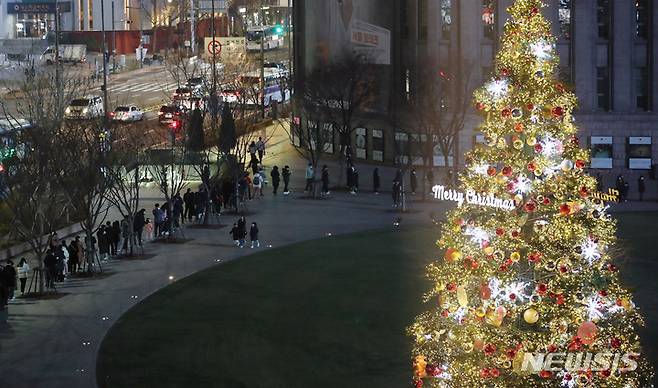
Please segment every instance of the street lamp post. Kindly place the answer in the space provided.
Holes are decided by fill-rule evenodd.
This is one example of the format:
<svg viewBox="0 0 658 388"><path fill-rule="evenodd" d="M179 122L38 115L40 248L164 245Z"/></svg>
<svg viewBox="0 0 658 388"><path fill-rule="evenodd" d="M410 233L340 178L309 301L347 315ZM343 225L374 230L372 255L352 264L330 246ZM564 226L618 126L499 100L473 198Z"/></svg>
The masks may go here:
<svg viewBox="0 0 658 388"><path fill-rule="evenodd" d="M114 0L112 0L111 4L112 10L111 15L112 21L113 45L112 43L113 53L113 71L117 72L116 71L116 37L115 16L115 4Z"/></svg>
<svg viewBox="0 0 658 388"><path fill-rule="evenodd" d="M105 125L107 114L108 109L107 93L107 60L106 37L105 30L104 7L104 0L101 0L101 22L102 36L102 40L101 47L102 45L103 63L103 97L104 117L103 121Z"/></svg>
<svg viewBox="0 0 658 388"><path fill-rule="evenodd" d="M264 67L265 63L264 44L265 35L264 16L264 7L263 0L260 0L260 23L263 28L260 35L260 52L261 56L260 77L260 98L261 118L265 120L265 80Z"/></svg>

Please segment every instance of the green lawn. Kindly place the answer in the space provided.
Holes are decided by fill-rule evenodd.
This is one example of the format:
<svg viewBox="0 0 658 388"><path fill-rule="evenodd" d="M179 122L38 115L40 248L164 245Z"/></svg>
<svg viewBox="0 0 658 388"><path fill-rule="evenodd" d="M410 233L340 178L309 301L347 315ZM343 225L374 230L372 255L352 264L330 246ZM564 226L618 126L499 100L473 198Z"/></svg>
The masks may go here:
<svg viewBox="0 0 658 388"><path fill-rule="evenodd" d="M403 387L409 385L410 369L409 353L410 339L405 336L405 329L422 309L421 298L430 285L423 278L425 266L436 252L433 243L437 236L436 229L418 228L400 231L379 231L325 239L273 250L214 267L167 287L133 308L111 330L101 346L97 374L100 387L220 387L224 388L363 387ZM658 291L655 278L658 255L651 245L655 241L658 213L620 215L620 236L627 240L629 257L622 269L627 284L636 290L638 304L653 308L645 312L649 327L658 327L658 314L652 302ZM649 344L657 343L658 337L655 329L643 333Z"/></svg>

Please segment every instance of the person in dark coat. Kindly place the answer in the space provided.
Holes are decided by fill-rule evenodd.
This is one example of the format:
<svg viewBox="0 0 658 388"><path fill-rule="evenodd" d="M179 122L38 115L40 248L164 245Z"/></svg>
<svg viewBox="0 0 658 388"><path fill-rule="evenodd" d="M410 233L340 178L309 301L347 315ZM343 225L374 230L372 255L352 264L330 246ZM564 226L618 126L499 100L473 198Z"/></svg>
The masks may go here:
<svg viewBox="0 0 658 388"><path fill-rule="evenodd" d="M121 229L120 222L115 220L112 224L110 234L111 251L111 255L116 256L118 252L118 246L120 239L121 233Z"/></svg>
<svg viewBox="0 0 658 388"><path fill-rule="evenodd" d="M237 223L234 223L232 228L230 232L229 233L232 237L237 248L240 244L240 233L238 228Z"/></svg>
<svg viewBox="0 0 658 388"><path fill-rule="evenodd" d="M644 176L640 176L638 180L638 187L639 197L640 201L643 201L644 194L646 190L645 179L645 177Z"/></svg>
<svg viewBox="0 0 658 388"><path fill-rule="evenodd" d="M289 190L289 184L291 175L291 171L289 167L290 166L285 165L282 171L282 176L284 184L284 188L283 193L284 195L288 195L290 193Z"/></svg>
<svg viewBox="0 0 658 388"><path fill-rule="evenodd" d="M104 226L106 225L101 225L97 232L97 238L99 249L99 256L101 260L105 260L110 252L110 231Z"/></svg>
<svg viewBox="0 0 658 388"><path fill-rule="evenodd" d="M397 208L398 207L400 206L401 192L401 183L397 181L394 181L393 184L392 190L393 206Z"/></svg>
<svg viewBox="0 0 658 388"><path fill-rule="evenodd" d="M7 265L2 269L2 273L5 279L5 283L8 290L8 299L13 300L15 291L17 287L17 283L16 281L17 277L17 273L12 260L7 260Z"/></svg>
<svg viewBox="0 0 658 388"><path fill-rule="evenodd" d="M144 228L146 224L145 217L145 209L140 209L135 216L133 223L134 233L134 238L138 245L142 247L142 237Z"/></svg>
<svg viewBox="0 0 658 388"><path fill-rule="evenodd" d="M410 180L411 194L414 195L416 194L418 182L417 181L417 174L415 169L412 169L410 175Z"/></svg>
<svg viewBox="0 0 658 388"><path fill-rule="evenodd" d="M56 274L57 258L54 253L51 249L47 249L46 254L44 260L44 266L46 269L46 287L50 288L54 288L54 283Z"/></svg>
<svg viewBox="0 0 658 388"><path fill-rule="evenodd" d="M379 172L378 168L375 168L373 172L373 190L374 194L379 194L380 184L380 179Z"/></svg>
<svg viewBox="0 0 658 388"><path fill-rule="evenodd" d="M249 247L253 249L255 247L259 249L260 245L258 234L259 236L259 230L256 223L254 221L251 225L250 229L250 233L251 247Z"/></svg>
<svg viewBox="0 0 658 388"><path fill-rule="evenodd" d="M626 200L625 191L625 183L624 179L622 175L619 175L616 181L616 189L619 191L621 198L620 198L622 202Z"/></svg>
<svg viewBox="0 0 658 388"><path fill-rule="evenodd" d="M322 174L321 178L322 182L322 195L328 195L330 194L329 187L329 170L327 165L324 165L322 169Z"/></svg>
<svg viewBox="0 0 658 388"><path fill-rule="evenodd" d="M182 220L184 224L185 219L191 219L192 214L193 202L193 195L190 188L189 187L183 196L184 210Z"/></svg>
<svg viewBox="0 0 658 388"><path fill-rule="evenodd" d="M273 194L276 195L280 184L280 173L278 167L279 166L273 166L271 173L272 184L273 188Z"/></svg>
<svg viewBox="0 0 658 388"><path fill-rule="evenodd" d="M246 220L244 216L241 216L237 223L238 230L239 236L239 246L240 248L244 247L246 235L247 235L246 228Z"/></svg>
<svg viewBox="0 0 658 388"><path fill-rule="evenodd" d="M78 235L75 240L70 243L68 247L69 251L69 258L68 267L69 265L68 272L70 273L74 273L77 271L79 263L79 257L81 253L79 253L80 248L80 239Z"/></svg>

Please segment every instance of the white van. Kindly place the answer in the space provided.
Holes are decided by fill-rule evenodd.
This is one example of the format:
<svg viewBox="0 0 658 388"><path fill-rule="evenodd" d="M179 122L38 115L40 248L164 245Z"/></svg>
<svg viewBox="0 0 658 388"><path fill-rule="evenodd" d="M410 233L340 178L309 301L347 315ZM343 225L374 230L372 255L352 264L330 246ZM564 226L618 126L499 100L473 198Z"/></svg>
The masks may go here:
<svg viewBox="0 0 658 388"><path fill-rule="evenodd" d="M103 101L102 97L94 96L87 96L89 97L80 98L72 100L67 107L64 113L64 117L71 120L80 119L89 119L100 118L105 115Z"/></svg>

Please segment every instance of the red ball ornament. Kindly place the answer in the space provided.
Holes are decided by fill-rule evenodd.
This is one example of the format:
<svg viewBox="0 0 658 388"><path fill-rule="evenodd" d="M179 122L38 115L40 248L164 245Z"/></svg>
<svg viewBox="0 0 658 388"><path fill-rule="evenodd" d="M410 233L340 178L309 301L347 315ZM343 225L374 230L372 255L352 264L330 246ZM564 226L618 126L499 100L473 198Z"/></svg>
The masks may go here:
<svg viewBox="0 0 658 388"><path fill-rule="evenodd" d="M512 116L512 111L508 108L504 108L501 113L502 117L504 118L508 118Z"/></svg>
<svg viewBox="0 0 658 388"><path fill-rule="evenodd" d="M608 294L606 290L601 290L598 292L601 297L606 297Z"/></svg>
<svg viewBox="0 0 658 388"><path fill-rule="evenodd" d="M511 360L515 358L517 353L517 350L515 349L510 349L506 351L506 357Z"/></svg>
<svg viewBox="0 0 658 388"><path fill-rule="evenodd" d="M490 299L491 295L491 290L488 284L483 282L480 286L479 293L481 299L486 300Z"/></svg>
<svg viewBox="0 0 658 388"><path fill-rule="evenodd" d="M536 205L534 201L530 201L526 203L524 207L526 212L534 212L536 209Z"/></svg>
<svg viewBox="0 0 658 388"><path fill-rule="evenodd" d="M553 373L551 371L543 370L539 372L539 376L542 378L546 379L550 379L553 375Z"/></svg>
<svg viewBox="0 0 658 388"><path fill-rule="evenodd" d="M505 77L509 76L510 74L510 70L506 68L505 68L501 70L501 75Z"/></svg>
<svg viewBox="0 0 658 388"><path fill-rule="evenodd" d="M512 293L509 295L509 299L513 301L515 301L517 297L516 294Z"/></svg>
<svg viewBox="0 0 658 388"><path fill-rule="evenodd" d="M541 283L537 285L537 290L540 295L544 295L547 291L548 287L545 283Z"/></svg>
<svg viewBox="0 0 658 388"><path fill-rule="evenodd" d="M422 379L418 379L414 381L414 386L417 388L422 388L424 384Z"/></svg>
<svg viewBox="0 0 658 388"><path fill-rule="evenodd" d="M611 339L610 346L611 344L611 347L616 349L620 348L622 343L621 340L621 339L614 337L616 338Z"/></svg>
<svg viewBox="0 0 658 388"><path fill-rule="evenodd" d="M565 274L569 271L569 270L568 266L563 264L564 265L560 265L559 268L560 273Z"/></svg>
<svg viewBox="0 0 658 388"><path fill-rule="evenodd" d="M510 177L512 175L513 171L511 167L509 166L505 166L502 170L502 174L505 176Z"/></svg>
<svg viewBox="0 0 658 388"><path fill-rule="evenodd" d="M600 372L601 377L606 378L607 378L611 375L611 371L608 369L601 371Z"/></svg>
<svg viewBox="0 0 658 388"><path fill-rule="evenodd" d="M527 169L530 171L534 171L536 170L536 166L534 162L529 162L527 166Z"/></svg>
<svg viewBox="0 0 658 388"><path fill-rule="evenodd" d="M547 197L545 197L542 202L544 206L545 205L549 205L551 202L551 200Z"/></svg>
<svg viewBox="0 0 658 388"><path fill-rule="evenodd" d="M539 252L528 253L528 261L532 262L533 263L537 263L541 261L542 254Z"/></svg>
<svg viewBox="0 0 658 388"><path fill-rule="evenodd" d="M579 169L583 169L585 166L585 162L582 160L576 160L575 166Z"/></svg>
<svg viewBox="0 0 658 388"><path fill-rule="evenodd" d="M493 344L486 344L483 349L483 352L488 356L492 356L496 351L496 346Z"/></svg>
<svg viewBox="0 0 658 388"><path fill-rule="evenodd" d="M616 272L618 269L614 264L610 263L607 266L608 271L612 272Z"/></svg>
<svg viewBox="0 0 658 388"><path fill-rule="evenodd" d="M454 282L450 282L446 287L448 291L452 292L456 291L457 287L457 286Z"/></svg>
<svg viewBox="0 0 658 388"><path fill-rule="evenodd" d="M576 136L572 136L571 139L571 143L576 146L580 145L579 144L579 140Z"/></svg>
<svg viewBox="0 0 658 388"><path fill-rule="evenodd" d="M536 145L535 143L534 149L536 153L541 153L543 150L543 146L541 144L537 143Z"/></svg>
<svg viewBox="0 0 658 388"><path fill-rule="evenodd" d="M449 311L447 310L443 310L441 313L441 315L443 318L447 318L449 315Z"/></svg>
<svg viewBox="0 0 658 388"><path fill-rule="evenodd" d="M500 376L500 372L497 368L493 368L490 370L490 374L492 378L498 378Z"/></svg>
<svg viewBox="0 0 658 388"><path fill-rule="evenodd" d="M518 238L520 234L521 233L517 230L515 230L511 232L511 236L514 238Z"/></svg>
<svg viewBox="0 0 658 388"><path fill-rule="evenodd" d="M556 352L558 348L557 347L555 344L552 344L547 347L547 352L550 353Z"/></svg>
<svg viewBox="0 0 658 388"><path fill-rule="evenodd" d="M476 105L476 107L479 111L483 111L485 108L486 107L484 103L480 102L479 101Z"/></svg>
<svg viewBox="0 0 658 388"><path fill-rule="evenodd" d="M556 296L556 304L559 305L563 305L565 303L565 299L563 295L561 294L560 294Z"/></svg>
<svg viewBox="0 0 658 388"><path fill-rule="evenodd" d="M503 228L496 228L496 235L499 236L500 236L504 235L505 231Z"/></svg>
<svg viewBox="0 0 658 388"><path fill-rule="evenodd" d="M432 377L436 377L442 374L444 372L443 371L439 366L431 364L428 364L426 367L426 371L427 375Z"/></svg>
<svg viewBox="0 0 658 388"><path fill-rule="evenodd" d="M490 176L495 176L497 172L496 168L492 166L487 169L487 174Z"/></svg>
<svg viewBox="0 0 658 388"><path fill-rule="evenodd" d="M579 189L579 195L583 198L587 198L589 195L589 191L587 187L583 186Z"/></svg>
<svg viewBox="0 0 658 388"><path fill-rule="evenodd" d="M520 133L522 133L524 129L524 127L523 123L516 123L514 127L515 132Z"/></svg>
<svg viewBox="0 0 658 388"><path fill-rule="evenodd" d="M530 103L526 105L527 110L529 111L533 111L535 108L534 104Z"/></svg>
<svg viewBox="0 0 658 388"><path fill-rule="evenodd" d="M486 379L491 377L490 369L488 368L482 368L482 371L481 369L480 374L481 378L482 378Z"/></svg>
<svg viewBox="0 0 658 388"><path fill-rule="evenodd" d="M561 204L560 207L559 212L560 210L560 215L565 216L569 216L567 215L571 214L571 207L567 204Z"/></svg>
<svg viewBox="0 0 658 388"><path fill-rule="evenodd" d="M563 116L564 114L565 113L563 108L558 106L559 107L554 107L552 110L552 115L557 118Z"/></svg>

